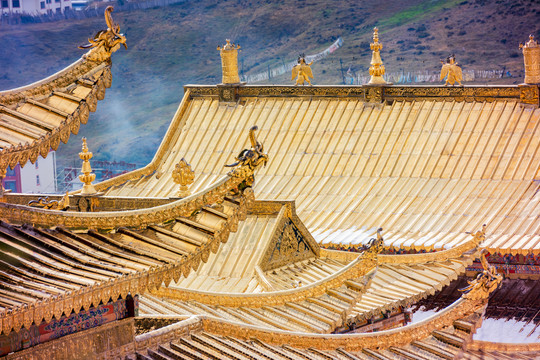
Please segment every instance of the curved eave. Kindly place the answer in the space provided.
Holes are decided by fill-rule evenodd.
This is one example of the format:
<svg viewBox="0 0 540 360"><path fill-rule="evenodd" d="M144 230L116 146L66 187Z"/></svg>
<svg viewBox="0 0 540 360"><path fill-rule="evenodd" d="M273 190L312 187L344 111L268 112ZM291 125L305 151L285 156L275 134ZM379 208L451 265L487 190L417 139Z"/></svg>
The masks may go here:
<svg viewBox="0 0 540 360"><path fill-rule="evenodd" d="M110 59L102 62L96 62L81 58L76 62L50 77L26 86L0 92L0 168L5 170L8 166L13 168L19 163L22 167L29 161L34 164L40 154L44 159L51 149L56 151L61 141L66 144L72 134L77 134L81 124L86 124L90 113L96 110L98 100L104 99L105 89L110 87L112 82L111 65Z"/></svg>
<svg viewBox="0 0 540 360"><path fill-rule="evenodd" d="M5 335L24 327L28 329L33 322L39 324L43 319L48 323L54 315L57 320L73 311L88 310L91 305L96 306L101 302L115 301L120 297L124 298L128 293L139 294L166 286L173 280L177 281L199 267L201 262L206 262L211 252L216 252L222 243L227 242L230 232L237 229L238 221L245 219L250 198L249 192L232 198L210 198L208 192L204 202L199 196L189 200L191 210L184 215L165 210L166 217L160 221L155 216L139 214L142 221L148 221L144 230L129 229L121 224L109 231L98 231L87 229L75 231L59 226L50 229L27 225L17 226L0 221L0 245L3 255L0 267L0 327ZM208 205L220 203L224 212L212 209Z"/></svg>

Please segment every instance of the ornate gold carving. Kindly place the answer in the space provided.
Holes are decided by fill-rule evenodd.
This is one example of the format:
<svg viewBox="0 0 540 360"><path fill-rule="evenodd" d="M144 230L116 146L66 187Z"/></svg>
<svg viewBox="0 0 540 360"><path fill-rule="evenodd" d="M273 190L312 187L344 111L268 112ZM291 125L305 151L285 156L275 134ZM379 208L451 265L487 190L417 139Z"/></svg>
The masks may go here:
<svg viewBox="0 0 540 360"><path fill-rule="evenodd" d="M528 104L535 105L538 107L540 104L540 90L538 86L532 85L519 85L520 93L520 102L524 104Z"/></svg>
<svg viewBox="0 0 540 360"><path fill-rule="evenodd" d="M373 34L373 43L369 44L372 51L372 56L370 64L369 73L371 76L370 80L367 85L382 85L387 84L383 77L385 73L385 68L382 61L380 54L380 50L382 50L383 46L380 42L379 44L378 28L375 26Z"/></svg>
<svg viewBox="0 0 540 360"><path fill-rule="evenodd" d="M254 181L253 173L256 168L262 164L266 165L268 161L268 155L264 153L263 145L255 139L255 132L259 128L256 126L251 127L249 133L249 137L251 145L251 149L245 149L241 151L239 155L235 158L236 162L229 165L224 165L227 167L236 167L228 173L228 176L245 178L245 185L251 187Z"/></svg>
<svg viewBox="0 0 540 360"><path fill-rule="evenodd" d="M40 197L36 200L32 200L28 202L28 206L33 207L37 207L47 209L52 209L64 211L68 209L70 204L69 199L69 195L67 191L65 196L58 200L50 199L49 201L49 197Z"/></svg>
<svg viewBox="0 0 540 360"><path fill-rule="evenodd" d="M180 185L180 188L177 194L178 197L185 197L190 195L189 188L188 190L188 185L191 185L194 181L194 172L191 167L183 157L178 164L176 164L172 174L172 178L175 183Z"/></svg>
<svg viewBox="0 0 540 360"><path fill-rule="evenodd" d="M316 255L301 232L289 217L283 216L276 228L273 239L269 242L267 249L260 262L262 271L268 271L284 265L304 260L311 257L315 257Z"/></svg>
<svg viewBox="0 0 540 360"><path fill-rule="evenodd" d="M367 245L367 247L364 253L364 257L368 257L371 258L376 259L381 251L383 250L384 244L384 240L381 233L382 233L383 228L378 228L377 232L377 236L375 240L375 238L370 239Z"/></svg>
<svg viewBox="0 0 540 360"><path fill-rule="evenodd" d="M83 140L82 150L79 154L80 159L83 160L82 168L81 170L82 174L78 176L80 180L84 184L82 189L81 194L86 195L91 195L97 193L97 192L93 185L92 186L92 181L95 180L96 175L92 173L91 166L89 160L93 157L93 153L88 151L88 147L87 145L86 138L83 137L82 142Z"/></svg>
<svg viewBox="0 0 540 360"><path fill-rule="evenodd" d="M496 267L490 265L487 261L485 255L487 251L483 249L480 255L481 262L484 269L474 280L468 282L468 286L459 290L463 292L462 298L476 300L484 300L488 299L490 294L495 290L502 281L503 277L497 273Z"/></svg>
<svg viewBox="0 0 540 360"><path fill-rule="evenodd" d="M461 68L457 62L456 63L455 55L452 54L445 59L445 61L441 60L442 67L441 70L440 79L442 82L446 77L445 86L451 84L452 86L457 82L459 86L462 86L461 82L462 80L462 72Z"/></svg>
<svg viewBox="0 0 540 360"><path fill-rule="evenodd" d="M238 73L238 63L237 59L238 53L240 46L230 42L227 38L226 43L223 47L219 46L218 45L217 49L220 53L222 61L222 84L236 84L240 83L240 79Z"/></svg>
<svg viewBox="0 0 540 360"><path fill-rule="evenodd" d="M302 85L306 82L311 86L312 86L310 79L311 77L313 80L313 74L311 68L312 62L306 64L305 55L302 53L298 59L298 64L292 68L292 72L291 81L296 79L295 86Z"/></svg>
<svg viewBox="0 0 540 360"><path fill-rule="evenodd" d="M525 84L540 84L540 47L537 41L535 40L532 34L529 37L529 41L524 44L520 44L520 48L523 52L525 69L525 76L524 80Z"/></svg>
<svg viewBox="0 0 540 360"><path fill-rule="evenodd" d="M90 44L78 46L79 48L84 49L92 48L84 57L91 61L102 62L110 58L112 53L116 51L123 45L127 50L126 37L120 33L120 26L114 22L111 14L114 10L113 6L107 6L104 13L106 23L108 27L107 30L101 30L97 32L93 39L89 38L88 40Z"/></svg>
<svg viewBox="0 0 540 360"><path fill-rule="evenodd" d="M31 348L8 355L9 360L25 360L29 359L38 360L63 359L77 360L98 359L123 359L128 355L133 354L135 350L135 342L134 317L113 322L59 338L52 341L37 345Z"/></svg>

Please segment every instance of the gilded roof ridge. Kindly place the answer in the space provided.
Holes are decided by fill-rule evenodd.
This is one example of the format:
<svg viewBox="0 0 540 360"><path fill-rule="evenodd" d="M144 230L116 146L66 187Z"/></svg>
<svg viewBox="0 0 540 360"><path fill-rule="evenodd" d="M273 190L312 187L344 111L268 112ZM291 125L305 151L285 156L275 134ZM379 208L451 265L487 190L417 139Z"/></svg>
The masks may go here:
<svg viewBox="0 0 540 360"><path fill-rule="evenodd" d="M216 335L231 337L244 340L256 339L262 342L277 346L284 345L301 348L315 348L319 350L334 350L340 348L351 351L358 351L366 348L371 349L377 349L382 347L401 346L428 337L433 332L453 325L454 321L482 312L487 304L485 300L472 300L461 298L448 307L423 320L397 328L370 333L325 334L307 333L277 329L271 329L256 325L247 324L227 319L218 318L207 315L195 315L168 326L136 337L136 342L145 343L151 339L152 343L161 343L160 338L170 339L169 332L179 333L179 329L188 327L188 331L198 332L203 331Z"/></svg>
<svg viewBox="0 0 540 360"><path fill-rule="evenodd" d="M372 257L359 255L356 259L333 274L314 282L304 286L296 288L260 293L219 293L208 291L174 287L165 290L161 289L152 294L155 295L183 301L195 300L201 303L211 305L217 305L233 307L259 307L271 305L280 305L290 302L296 302L311 297L322 296L327 290L340 287L345 281L366 276L376 271L377 261Z"/></svg>

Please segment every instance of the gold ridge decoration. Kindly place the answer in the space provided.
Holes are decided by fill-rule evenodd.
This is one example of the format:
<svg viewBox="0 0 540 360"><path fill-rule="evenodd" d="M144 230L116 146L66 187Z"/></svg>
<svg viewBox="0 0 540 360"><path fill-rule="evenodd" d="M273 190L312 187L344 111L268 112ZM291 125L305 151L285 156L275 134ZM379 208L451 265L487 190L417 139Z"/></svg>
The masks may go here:
<svg viewBox="0 0 540 360"><path fill-rule="evenodd" d="M161 223L169 220L175 217L182 216L188 217L201 206L210 205L223 202L225 196L233 193L241 193L248 201L251 193L248 188L241 192L237 190L247 179L240 176L225 176L191 199L182 199L144 209L102 212L95 212L90 217L78 212L64 212L32 208L27 206L0 202L0 217L15 224L32 223L36 225L47 227L54 226L64 226L68 228L79 228L110 229L118 227L145 228L150 224ZM254 174L247 173L246 177Z"/></svg>
<svg viewBox="0 0 540 360"><path fill-rule="evenodd" d="M239 84L240 80L238 72L238 63L237 59L238 53L240 46L230 42L230 40L226 38L226 44L222 47L218 45L217 49L220 53L222 62L222 84Z"/></svg>
<svg viewBox="0 0 540 360"><path fill-rule="evenodd" d="M476 278L471 281L468 281L469 286L458 290L463 292L462 298L473 300L484 300L488 299L490 294L497 289L503 278L502 275L498 275L496 268L493 266L489 265L485 256L487 250L483 249L480 255L480 260L484 270L478 274Z"/></svg>
<svg viewBox="0 0 540 360"><path fill-rule="evenodd" d="M446 87L449 84L453 86L457 82L459 86L464 86L461 84L462 78L462 72L461 68L457 62L454 53L445 59L445 61L441 60L442 67L441 70L440 79L441 81L446 78L445 85Z"/></svg>
<svg viewBox="0 0 540 360"><path fill-rule="evenodd" d="M383 77L385 73L385 69L380 55L380 51L384 46L379 42L378 29L376 26L373 33L373 43L369 44L372 51L372 56L370 64L369 73L371 76L370 80L367 85L382 85L387 84Z"/></svg>
<svg viewBox="0 0 540 360"><path fill-rule="evenodd" d="M311 77L313 80L313 74L311 68L313 61L309 63L306 62L305 55L301 54L298 59L298 64L292 68L292 72L291 81L296 79L295 86L302 85L306 82L311 86L312 86L310 79Z"/></svg>
<svg viewBox="0 0 540 360"><path fill-rule="evenodd" d="M206 305L215 305L231 307L243 307L258 308L266 306L274 306L286 304L288 302L297 302L302 301L308 298L322 296L330 289L336 289L343 285L346 280L361 278L376 270L377 261L371 257L365 256L359 256L356 260L332 275L326 278L308 285L293 289L273 292L251 294L215 293L185 289L160 289L152 294L161 297L165 297L177 300L185 301L189 301L193 300Z"/></svg>
<svg viewBox="0 0 540 360"><path fill-rule="evenodd" d="M79 176L79 180L84 184L82 189L81 194L86 195L90 195L98 193L92 184L95 179L96 175L92 171L91 166L89 160L93 157L93 153L88 151L88 148L86 138L83 138L82 152L79 153L79 157L83 162L81 172L83 173Z"/></svg>
<svg viewBox="0 0 540 360"><path fill-rule="evenodd" d="M524 84L540 84L540 47L537 41L535 40L532 34L529 37L529 41L524 44L520 44L520 49L522 49L524 58L525 73Z"/></svg>
<svg viewBox="0 0 540 360"><path fill-rule="evenodd" d="M180 185L180 188L177 194L178 197L186 197L190 195L190 192L187 185L191 185L194 181L194 172L191 167L183 157L175 166L175 168L172 173L172 178L175 183Z"/></svg>
<svg viewBox="0 0 540 360"><path fill-rule="evenodd" d="M67 191L65 195L59 200L49 200L49 197L40 197L36 200L32 200L28 202L28 206L41 208L48 209L52 209L64 211L69 209L70 203L69 198L69 194Z"/></svg>
<svg viewBox="0 0 540 360"><path fill-rule="evenodd" d="M122 44L127 50L126 37L120 33L120 26L114 22L111 14L114 10L113 6L107 6L104 13L106 23L108 27L107 30L99 30L93 38L88 38L89 44L79 46L80 49L91 49L85 56L85 58L91 61L101 62L110 58L111 54L119 49Z"/></svg>
<svg viewBox="0 0 540 360"><path fill-rule="evenodd" d="M365 349L381 349L406 345L416 340L421 340L430 336L432 332L452 325L454 321L472 316L484 309L486 303L482 302L460 299L433 318L399 328L370 333L344 334L306 334L283 330L269 329L254 325L248 326L222 319L201 315L192 317L193 321L197 319L202 322L203 331L220 336L229 336L241 340L249 340L254 338L266 344L279 346L286 345L300 349L313 348L320 350L334 350L341 348L347 351L361 351ZM165 330L156 336L168 336ZM168 331L179 331L172 329Z"/></svg>
<svg viewBox="0 0 540 360"><path fill-rule="evenodd" d="M235 158L236 162L225 166L228 167L236 167L228 173L228 176L245 178L245 186L250 187L253 185L254 179L253 173L256 168L262 164L266 165L268 161L268 155L264 153L263 145L259 142L257 140L255 136L255 132L259 128L255 125L249 129L249 137L251 144L251 149L245 149L241 151L239 155Z"/></svg>

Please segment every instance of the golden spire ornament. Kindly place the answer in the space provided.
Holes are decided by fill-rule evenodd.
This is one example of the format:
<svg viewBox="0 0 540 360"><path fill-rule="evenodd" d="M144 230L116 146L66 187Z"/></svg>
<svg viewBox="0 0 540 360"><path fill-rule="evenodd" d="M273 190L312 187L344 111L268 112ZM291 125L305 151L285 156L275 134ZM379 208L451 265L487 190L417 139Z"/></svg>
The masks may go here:
<svg viewBox="0 0 540 360"><path fill-rule="evenodd" d="M540 84L540 47L537 41L535 40L532 34L529 37L529 41L524 44L520 44L520 48L523 52L525 69L525 75L524 84Z"/></svg>
<svg viewBox="0 0 540 360"><path fill-rule="evenodd" d="M367 85L383 85L388 83L382 78L385 73L385 69L380 54L380 50L384 47L380 42L379 44L378 28L375 26L373 36L373 43L369 44L372 51L372 56L370 64L369 73L371 76L371 78Z"/></svg>
<svg viewBox="0 0 540 360"><path fill-rule="evenodd" d="M227 38L226 43L223 47L219 46L217 48L220 52L222 63L222 84L239 84L240 80L238 72L238 63L237 59L238 53L240 46L232 43Z"/></svg>
<svg viewBox="0 0 540 360"><path fill-rule="evenodd" d="M176 164L175 168L172 173L172 178L175 183L180 185L180 189L177 194L178 197L186 197L190 195L190 192L187 185L191 185L194 181L194 172L191 167L183 157L178 164Z"/></svg>
<svg viewBox="0 0 540 360"><path fill-rule="evenodd" d="M92 183L95 179L96 175L92 171L91 166L89 160L93 157L93 153L88 151L88 147L87 145L86 138L83 138L82 152L78 153L80 158L83 162L81 171L82 173L79 177L80 181L84 184L82 189L81 194L86 195L96 194L97 192Z"/></svg>

